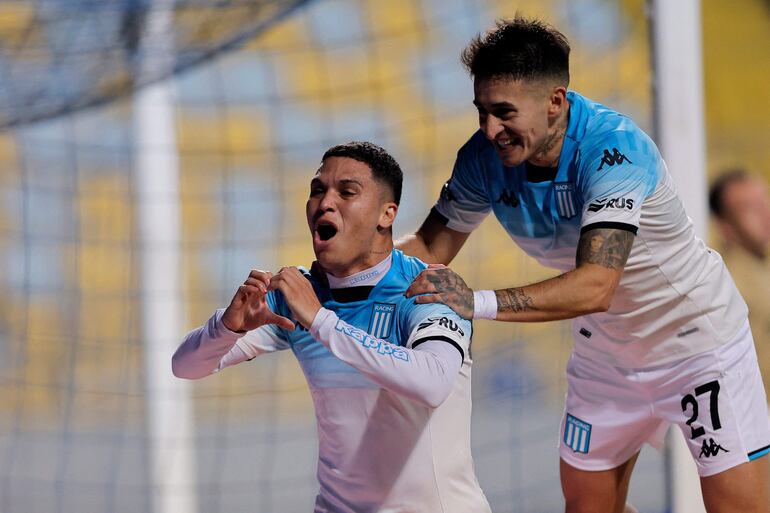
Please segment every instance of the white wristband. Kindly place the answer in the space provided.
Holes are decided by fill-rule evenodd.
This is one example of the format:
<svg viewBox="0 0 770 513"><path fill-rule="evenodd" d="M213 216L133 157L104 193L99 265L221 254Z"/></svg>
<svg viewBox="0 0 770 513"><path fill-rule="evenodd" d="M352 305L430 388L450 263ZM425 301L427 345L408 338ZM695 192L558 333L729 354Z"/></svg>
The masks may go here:
<svg viewBox="0 0 770 513"><path fill-rule="evenodd" d="M481 290L479 291L474 291L474 310L473 319L496 319L498 306L496 296L494 290Z"/></svg>

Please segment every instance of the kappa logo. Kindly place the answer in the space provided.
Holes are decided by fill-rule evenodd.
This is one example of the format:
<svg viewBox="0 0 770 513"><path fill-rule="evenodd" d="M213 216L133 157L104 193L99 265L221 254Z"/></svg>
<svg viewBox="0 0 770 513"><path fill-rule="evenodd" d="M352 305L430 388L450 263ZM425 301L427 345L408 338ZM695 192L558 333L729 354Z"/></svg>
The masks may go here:
<svg viewBox="0 0 770 513"><path fill-rule="evenodd" d="M495 203L501 203L509 207L514 208L518 207L520 204L519 200L513 192L508 190L509 189L504 189Z"/></svg>
<svg viewBox="0 0 770 513"><path fill-rule="evenodd" d="M409 361L409 354L400 347L378 338L373 337L367 333L346 323L339 318L335 326L335 330L340 332L359 343L364 347L377 353L383 356L389 356L404 361Z"/></svg>
<svg viewBox="0 0 770 513"><path fill-rule="evenodd" d="M613 147L611 154L608 149L603 149L603 156L600 165L597 169L597 171L600 171L606 163L610 167L625 162L632 163L624 154L620 153L618 149Z"/></svg>
<svg viewBox="0 0 770 513"><path fill-rule="evenodd" d="M704 456L707 458L714 456L718 454L720 450L726 452L731 452L717 443L713 438L708 438L708 443L705 439L702 444L701 451L699 457L699 459Z"/></svg>
<svg viewBox="0 0 770 513"><path fill-rule="evenodd" d="M603 198L605 199L600 199L595 202L589 204L588 211L591 212L598 212L604 209L618 209L620 210L625 209L632 210L633 208L634 200L629 198Z"/></svg>
<svg viewBox="0 0 770 513"><path fill-rule="evenodd" d="M464 332L457 323L450 319L446 317L431 317L419 324L417 331L420 331L424 329L438 324L438 326L448 329L451 331L456 332L460 334L460 336L464 336Z"/></svg>

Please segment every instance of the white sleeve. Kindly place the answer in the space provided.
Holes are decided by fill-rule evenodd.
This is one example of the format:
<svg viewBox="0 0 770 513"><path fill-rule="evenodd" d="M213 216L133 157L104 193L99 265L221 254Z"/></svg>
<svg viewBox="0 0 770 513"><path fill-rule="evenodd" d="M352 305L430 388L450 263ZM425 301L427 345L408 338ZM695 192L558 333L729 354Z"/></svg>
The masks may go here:
<svg viewBox="0 0 770 513"><path fill-rule="evenodd" d="M405 348L374 337L338 318L337 314L323 307L316 316L311 326L311 334L337 357L355 368L379 385L388 390L431 408L436 408L450 395L462 364L455 347L442 341L427 340L415 349Z"/></svg>
<svg viewBox="0 0 770 513"><path fill-rule="evenodd" d="M275 332L269 327L262 327L244 334L236 333L229 330L221 321L225 309L220 309L215 312L205 325L191 331L176 351L172 358L172 372L176 377L190 379L199 379L228 367L253 358L265 352L283 348Z"/></svg>
<svg viewBox="0 0 770 513"><path fill-rule="evenodd" d="M475 135L458 153L451 177L444 185L434 207L437 212L446 219L446 226L451 229L465 233L469 233L478 227L491 211L491 203L486 185L485 172L474 141L479 135Z"/></svg>

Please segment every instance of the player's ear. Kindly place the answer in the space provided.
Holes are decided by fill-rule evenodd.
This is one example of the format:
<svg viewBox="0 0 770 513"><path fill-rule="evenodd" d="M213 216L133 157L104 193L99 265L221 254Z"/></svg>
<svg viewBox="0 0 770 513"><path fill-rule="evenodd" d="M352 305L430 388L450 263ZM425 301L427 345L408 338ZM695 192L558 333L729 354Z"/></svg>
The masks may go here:
<svg viewBox="0 0 770 513"><path fill-rule="evenodd" d="M548 113L549 117L559 117L567 105L566 95L567 91L566 87L562 86L556 86L551 89L549 100L549 106Z"/></svg>
<svg viewBox="0 0 770 513"><path fill-rule="evenodd" d="M398 205L394 202L387 202L382 205L381 213L378 225L381 228L386 229L392 227L397 214L398 209Z"/></svg>

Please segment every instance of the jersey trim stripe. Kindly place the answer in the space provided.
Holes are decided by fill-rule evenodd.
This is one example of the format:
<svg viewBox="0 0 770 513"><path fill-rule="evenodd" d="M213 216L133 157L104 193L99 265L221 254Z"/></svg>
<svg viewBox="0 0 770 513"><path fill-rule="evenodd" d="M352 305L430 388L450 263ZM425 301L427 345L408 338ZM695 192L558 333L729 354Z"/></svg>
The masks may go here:
<svg viewBox="0 0 770 513"><path fill-rule="evenodd" d="M436 336L432 336L421 338L415 341L412 345L413 350L419 345L425 342L430 341L443 341L448 343L455 347L460 353L461 357L461 363L464 362L464 352L460 345L456 342L450 338L445 336L438 335Z"/></svg>
<svg viewBox="0 0 770 513"><path fill-rule="evenodd" d="M753 461L753 460L770 453L770 445L767 445L767 446L751 452L747 454L749 461Z"/></svg>
<svg viewBox="0 0 770 513"><path fill-rule="evenodd" d="M631 232L636 236L638 232L638 227L630 224L615 222L597 222L595 223L589 224L583 227L580 232L581 237L585 232L590 230L597 229L607 228L614 229L619 229Z"/></svg>

